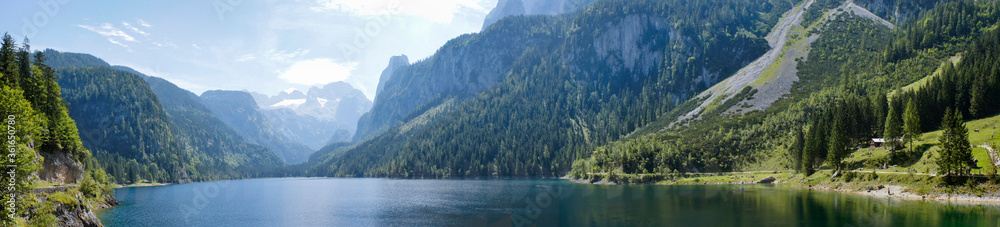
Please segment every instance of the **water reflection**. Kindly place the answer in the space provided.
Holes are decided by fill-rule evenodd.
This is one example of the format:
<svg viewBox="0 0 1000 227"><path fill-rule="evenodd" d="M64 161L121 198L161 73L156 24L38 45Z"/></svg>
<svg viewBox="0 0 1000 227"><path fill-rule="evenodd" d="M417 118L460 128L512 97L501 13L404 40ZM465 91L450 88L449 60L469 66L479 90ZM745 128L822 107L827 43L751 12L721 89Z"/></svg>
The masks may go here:
<svg viewBox="0 0 1000 227"><path fill-rule="evenodd" d="M766 185L720 186L699 185L695 186L632 185L616 186L576 184L560 180L422 180L292 178L288 179L262 179L201 183L155 187L117 189L117 196L123 205L100 213L100 217L107 226L143 226L150 225L185 226L665 226L996 226L1000 217L1000 208L995 205L958 205L929 202L881 199L849 194L815 191Z"/></svg>

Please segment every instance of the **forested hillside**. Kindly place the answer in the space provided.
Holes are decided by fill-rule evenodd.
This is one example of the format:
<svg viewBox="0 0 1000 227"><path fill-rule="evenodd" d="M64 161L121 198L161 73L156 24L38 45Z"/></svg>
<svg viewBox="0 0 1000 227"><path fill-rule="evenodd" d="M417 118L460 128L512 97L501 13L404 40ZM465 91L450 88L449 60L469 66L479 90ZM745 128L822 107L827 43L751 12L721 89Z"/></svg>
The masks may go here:
<svg viewBox="0 0 1000 227"><path fill-rule="evenodd" d="M83 145L93 151L100 167L104 169L119 183L159 182L179 182L252 177L268 173L283 165L281 159L268 149L262 146L248 143L233 130L216 118L197 96L162 79L135 74L134 70L111 66L98 58L89 55L45 50L46 56L52 56L51 64L59 66L57 73L63 86L63 96L69 104L69 112L83 133Z"/></svg>
<svg viewBox="0 0 1000 227"><path fill-rule="evenodd" d="M310 170L310 174L326 176L436 177L560 176L569 171L571 160L587 157L594 147L615 140L660 117L674 108L677 104L726 77L767 50L768 46L763 38L783 13L792 8L792 1L598 1L580 12L558 16L515 16L501 20L481 33L462 36L451 41L430 58L397 70L376 98L374 108L359 124L359 135L378 135L330 153L322 162ZM470 56L474 58L451 64L455 56ZM384 121L382 126L362 125L371 122Z"/></svg>
<svg viewBox="0 0 1000 227"><path fill-rule="evenodd" d="M956 0L927 7L927 3L898 1L899 12L912 12L919 17L898 24L895 30L853 13L827 13L825 18L817 18L809 32L819 34L807 59L798 59L799 80L792 88L791 93L766 110L739 115L709 116L686 127L678 127L661 130L662 124L651 124L645 134L597 148L590 157L575 162L571 176L595 181L604 180L616 182L645 182L669 178L687 172L793 169L809 174L819 168L842 170L847 167L844 161L858 146L867 146L871 138L902 138L904 143L895 144L894 150L901 149L923 132L952 127L954 123L942 124L948 110L957 112L959 118L970 119L992 116L999 110L995 103L987 100L998 100L1000 67L997 63L998 22L1000 14L998 1ZM923 154L897 152L884 165L909 165ZM961 174L955 169L936 169L928 171ZM689 100L686 106L703 100ZM672 121L669 116L661 121Z"/></svg>
<svg viewBox="0 0 1000 227"><path fill-rule="evenodd" d="M82 143L74 121L68 113L64 100L60 97L61 91L56 71L46 64L46 55L41 52L32 52L27 40L19 46L10 35L4 34L0 51L0 108L6 135L3 163L4 169L3 181L5 190L0 197L4 202L4 208L0 213L0 226L53 226L70 221L83 224L99 224L93 210L114 203L112 186L103 170L94 166L94 159ZM37 185L68 185L67 189L48 192L35 191Z"/></svg>

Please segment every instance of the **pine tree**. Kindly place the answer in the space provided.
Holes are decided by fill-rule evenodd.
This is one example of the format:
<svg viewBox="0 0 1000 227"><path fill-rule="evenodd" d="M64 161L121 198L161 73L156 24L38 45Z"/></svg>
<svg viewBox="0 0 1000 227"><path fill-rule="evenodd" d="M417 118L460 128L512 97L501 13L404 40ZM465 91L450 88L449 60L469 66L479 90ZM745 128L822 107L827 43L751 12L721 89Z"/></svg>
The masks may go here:
<svg viewBox="0 0 1000 227"><path fill-rule="evenodd" d="M970 108L969 110L972 117L977 118L985 116L987 113L986 100L985 96L987 95L986 81L986 77L980 75L975 78L971 89Z"/></svg>
<svg viewBox="0 0 1000 227"><path fill-rule="evenodd" d="M912 152L912 142L921 134L920 115L916 103L914 99L910 99L907 105L903 116L904 124L904 129L905 141L910 147Z"/></svg>
<svg viewBox="0 0 1000 227"><path fill-rule="evenodd" d="M886 117L884 131L884 137L888 145L892 151L898 150L900 143L895 139L902 136L902 117L895 104L890 104L889 107L888 113Z"/></svg>
<svg viewBox="0 0 1000 227"><path fill-rule="evenodd" d="M972 158L971 151L971 147L968 140L968 132L962 119L960 111L953 111L949 108L946 112L945 116L942 121L942 127L944 132L941 138L942 149L937 160L938 165L942 174L948 174L955 173L959 175L964 175L962 170L966 169L968 163Z"/></svg>
<svg viewBox="0 0 1000 227"><path fill-rule="evenodd" d="M17 51L16 43L12 37L9 34L5 33L2 38L2 42L0 42L0 72L5 76L0 79L4 84L17 89L17 77L20 75L17 69L16 55Z"/></svg>
<svg viewBox="0 0 1000 227"><path fill-rule="evenodd" d="M851 144L847 134L848 124L844 111L838 111L834 115L834 120L831 126L828 145L827 160L835 171L839 171L843 169L843 160L850 151ZM843 103L839 106L843 108Z"/></svg>
<svg viewBox="0 0 1000 227"><path fill-rule="evenodd" d="M827 148L826 142L827 130L823 120L827 118L825 115L820 115L813 118L808 135L804 146L803 146L801 170L804 174L809 175L813 173L817 163L821 160Z"/></svg>
<svg viewBox="0 0 1000 227"><path fill-rule="evenodd" d="M802 128L800 127L794 131L794 139L789 149L790 154L793 160L793 165L796 169L796 170L801 172L803 163L803 158L805 142L805 136Z"/></svg>

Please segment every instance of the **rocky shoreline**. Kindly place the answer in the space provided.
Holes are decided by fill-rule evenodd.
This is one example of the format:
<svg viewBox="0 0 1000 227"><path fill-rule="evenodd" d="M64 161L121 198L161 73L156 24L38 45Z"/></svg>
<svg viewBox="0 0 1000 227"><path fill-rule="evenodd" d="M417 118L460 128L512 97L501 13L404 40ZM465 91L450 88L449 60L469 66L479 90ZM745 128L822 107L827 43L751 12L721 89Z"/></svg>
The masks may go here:
<svg viewBox="0 0 1000 227"><path fill-rule="evenodd" d="M884 185L879 188L873 188L869 190L859 190L837 187L802 185L790 184L784 181L776 181L771 177L756 181L720 182L684 183L638 183L642 184L669 185L736 185L759 184L771 184L798 188L810 190L814 190L853 194L878 198L907 200L912 201L926 201L952 203L967 204L989 204L1000 205L1000 192L988 195L980 196L965 194L952 194L934 193L927 195L921 195L908 192L906 187L897 185ZM617 183L604 180L592 182L584 179L576 179L565 177L561 178L575 183L601 185L616 185L635 184L633 183Z"/></svg>
<svg viewBox="0 0 1000 227"><path fill-rule="evenodd" d="M931 201L952 203L973 204L996 204L1000 205L1000 196L979 196L964 194L940 194L920 195L912 193L906 191L906 187L895 185L887 185L881 188L874 188L870 190L856 190L825 186L804 186L789 185L789 186L806 189L848 193L878 198L896 199L918 201Z"/></svg>

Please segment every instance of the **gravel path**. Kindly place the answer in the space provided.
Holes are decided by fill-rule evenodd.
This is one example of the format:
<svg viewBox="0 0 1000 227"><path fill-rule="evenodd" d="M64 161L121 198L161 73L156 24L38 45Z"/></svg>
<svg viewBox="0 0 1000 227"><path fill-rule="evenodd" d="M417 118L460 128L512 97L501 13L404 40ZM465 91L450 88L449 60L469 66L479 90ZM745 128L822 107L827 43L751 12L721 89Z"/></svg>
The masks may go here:
<svg viewBox="0 0 1000 227"><path fill-rule="evenodd" d="M978 147L987 149L989 154L991 158L991 162L997 167L1000 168L1000 156L998 156L997 152L991 147L990 146L986 146L980 145L981 146L976 146Z"/></svg>

